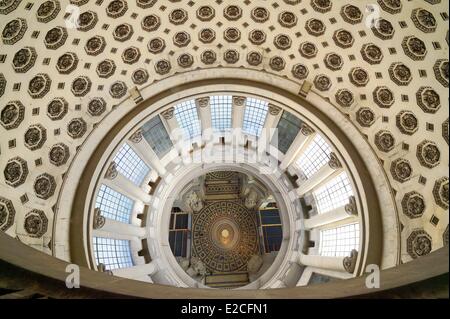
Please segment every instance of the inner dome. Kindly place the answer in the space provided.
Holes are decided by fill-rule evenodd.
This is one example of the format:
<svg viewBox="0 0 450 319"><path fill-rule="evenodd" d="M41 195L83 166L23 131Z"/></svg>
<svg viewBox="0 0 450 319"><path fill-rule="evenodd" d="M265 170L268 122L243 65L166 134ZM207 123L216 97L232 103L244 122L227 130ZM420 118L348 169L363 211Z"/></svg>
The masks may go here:
<svg viewBox="0 0 450 319"><path fill-rule="evenodd" d="M204 285L215 288L235 288L247 285L262 275L273 262L281 246L283 235L283 230L277 203L270 191L261 181L251 175L233 171L214 171L194 179L187 184L177 197L172 208L169 230L169 242L172 252L182 269L195 280Z"/></svg>

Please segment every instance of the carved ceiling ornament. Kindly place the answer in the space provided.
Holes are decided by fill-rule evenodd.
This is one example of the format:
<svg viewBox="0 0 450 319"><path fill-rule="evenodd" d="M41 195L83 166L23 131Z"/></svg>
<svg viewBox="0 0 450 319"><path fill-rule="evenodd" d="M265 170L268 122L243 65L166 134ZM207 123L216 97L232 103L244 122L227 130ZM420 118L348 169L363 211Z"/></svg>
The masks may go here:
<svg viewBox="0 0 450 319"><path fill-rule="evenodd" d="M72 52L67 52L65 53L59 57L57 62L56 67L59 73L64 74L69 74L77 68L79 59L78 58L76 54Z"/></svg>
<svg viewBox="0 0 450 319"><path fill-rule="evenodd" d="M430 253L432 249L432 239L430 235L425 231L420 229L415 229L410 235L407 239L407 251L410 256L414 259L419 257L424 256Z"/></svg>
<svg viewBox="0 0 450 319"><path fill-rule="evenodd" d="M88 55L96 56L103 52L105 47L106 47L106 42L104 37L100 36L95 36L87 40L85 47L85 50Z"/></svg>
<svg viewBox="0 0 450 319"><path fill-rule="evenodd" d="M402 42L402 47L406 55L411 58L411 59L416 61L420 60L424 60L427 54L427 49L425 44L422 40L415 36L406 36Z"/></svg>
<svg viewBox="0 0 450 319"><path fill-rule="evenodd" d="M384 152L388 152L394 149L395 145L395 138L392 133L386 130L380 130L375 136L375 144L380 151Z"/></svg>
<svg viewBox="0 0 450 319"><path fill-rule="evenodd" d="M183 24L187 21L188 17L188 12L183 9L178 8L169 13L169 21L175 25L179 25Z"/></svg>
<svg viewBox="0 0 450 319"><path fill-rule="evenodd" d="M303 64L299 63L299 64L294 65L291 72L294 77L300 80L303 80L307 78L309 74L309 71L307 67Z"/></svg>
<svg viewBox="0 0 450 319"><path fill-rule="evenodd" d="M378 4L380 5L383 10L389 13L394 14L400 13L402 9L402 5L401 0L377 0Z"/></svg>
<svg viewBox="0 0 450 319"><path fill-rule="evenodd" d="M4 1L0 1L0 14L5 15L9 14L10 13L16 9L21 2L23 0L2 0Z"/></svg>
<svg viewBox="0 0 450 319"><path fill-rule="evenodd" d="M20 101L11 101L6 104L2 109L0 113L0 124L7 130L15 129L21 124L24 119L25 109L24 105Z"/></svg>
<svg viewBox="0 0 450 319"><path fill-rule="evenodd" d="M30 80L28 87L28 92L33 99L39 99L44 97L50 90L51 85L52 81L48 75L43 73L39 73L34 77Z"/></svg>
<svg viewBox="0 0 450 319"><path fill-rule="evenodd" d="M269 64L272 70L277 71L281 71L285 68L286 64L286 63L282 57L278 56L275 56L270 59Z"/></svg>
<svg viewBox="0 0 450 319"><path fill-rule="evenodd" d="M409 111L403 110L397 115L396 120L396 124L400 131L404 134L409 135L413 135L418 130L419 124L417 117L413 113Z"/></svg>
<svg viewBox="0 0 450 319"><path fill-rule="evenodd" d="M417 192L416 191L412 191L404 195L404 196L401 203L403 211L404 214L410 218L413 219L422 217L423 214L426 208L425 200L423 196Z"/></svg>
<svg viewBox="0 0 450 319"><path fill-rule="evenodd" d="M210 6L206 6L206 5L198 8L197 13L197 18L202 21L211 21L215 16L215 9Z"/></svg>
<svg viewBox="0 0 450 319"><path fill-rule="evenodd" d="M147 70L143 68L140 68L133 71L132 76L132 80L134 84L141 85L147 82L149 78L149 74Z"/></svg>
<svg viewBox="0 0 450 319"><path fill-rule="evenodd" d="M110 87L109 92L112 98L117 99L121 98L125 96L127 92L127 88L126 84L122 81L115 81Z"/></svg>
<svg viewBox="0 0 450 319"><path fill-rule="evenodd" d="M425 33L431 33L435 31L437 27L437 22L432 13L422 8L417 8L412 11L411 18L417 28Z"/></svg>
<svg viewBox="0 0 450 319"><path fill-rule="evenodd" d="M296 26L298 20L297 16L293 13L288 11L284 11L279 14L278 21L283 27L290 28Z"/></svg>
<svg viewBox="0 0 450 319"><path fill-rule="evenodd" d="M346 89L340 89L336 92L335 96L337 103L341 106L346 108L351 106L354 102L354 96L352 92L350 90Z"/></svg>
<svg viewBox="0 0 450 319"><path fill-rule="evenodd" d="M0 197L0 230L4 232L6 232L14 223L16 211L15 210L12 201L8 199L1 196Z"/></svg>
<svg viewBox="0 0 450 319"><path fill-rule="evenodd" d="M21 18L17 18L8 22L5 26L2 32L2 39L3 43L8 45L12 45L21 40L23 37L27 29L27 23L25 19Z"/></svg>
<svg viewBox="0 0 450 319"><path fill-rule="evenodd" d="M353 5L344 5L341 9L340 13L344 21L349 23L352 24L357 24L361 22L363 18L363 14L359 8Z"/></svg>
<svg viewBox="0 0 450 319"><path fill-rule="evenodd" d="M33 238L40 238L47 232L48 226L48 220L45 214L42 210L33 209L33 210L26 214L24 220L24 228L28 235Z"/></svg>
<svg viewBox="0 0 450 319"><path fill-rule="evenodd" d="M37 58L37 54L35 48L31 47L25 47L16 52L13 58L13 62L12 62L14 70L18 73L24 73L30 70L35 64Z"/></svg>
<svg viewBox="0 0 450 319"><path fill-rule="evenodd" d="M449 210L449 181L448 177L442 177L436 181L433 190L433 194L436 204L440 206L441 208Z"/></svg>
<svg viewBox="0 0 450 319"><path fill-rule="evenodd" d="M372 28L371 28L374 34L374 35L383 40L388 40L393 38L395 31L394 27L393 27L391 22L387 20L382 18L379 18L374 21Z"/></svg>
<svg viewBox="0 0 450 319"><path fill-rule="evenodd" d="M69 147L63 143L59 143L52 146L49 152L49 159L50 163L58 167L63 165L66 164L69 158L70 154Z"/></svg>
<svg viewBox="0 0 450 319"><path fill-rule="evenodd" d="M395 180L401 183L403 183L411 179L413 173L413 169L409 161L405 159L402 158L394 160L391 164L391 174L394 179Z"/></svg>
<svg viewBox="0 0 450 319"><path fill-rule="evenodd" d="M438 60L437 60L433 68L435 76L439 83L441 83L444 87L448 88L449 84L449 68L448 59L440 59Z"/></svg>
<svg viewBox="0 0 450 319"><path fill-rule="evenodd" d="M263 58L260 52L252 51L248 53L247 57L247 61L250 65L255 66L261 65Z"/></svg>
<svg viewBox="0 0 450 319"><path fill-rule="evenodd" d="M37 124L30 126L26 131L24 135L24 143L27 148L33 151L41 148L47 139L47 135L46 130L41 124Z"/></svg>
<svg viewBox="0 0 450 319"><path fill-rule="evenodd" d="M92 84L91 80L88 77L84 76L80 76L76 78L75 78L71 86L71 91L75 97L82 97L86 95L91 90Z"/></svg>
<svg viewBox="0 0 450 319"><path fill-rule="evenodd" d="M68 36L68 34L66 28L62 27L55 27L51 29L50 29L45 36L44 41L44 43L47 49L50 49L55 50L64 45Z"/></svg>
<svg viewBox="0 0 450 319"><path fill-rule="evenodd" d="M104 99L100 97L95 97L97 98L93 98L88 104L88 113L92 116L99 116L105 112L106 110L106 103Z"/></svg>
<svg viewBox="0 0 450 319"><path fill-rule="evenodd" d="M15 188L23 184L28 176L28 169L27 162L23 159L19 157L14 157L8 161L4 169L4 176L6 184Z"/></svg>
<svg viewBox="0 0 450 319"><path fill-rule="evenodd" d="M54 178L54 177L47 173L45 173L40 175L35 179L34 186L34 190L37 197L43 199L49 199L54 194L56 187L56 182Z"/></svg>
<svg viewBox="0 0 450 319"><path fill-rule="evenodd" d="M390 76L392 81L396 84L400 86L405 86L409 84L412 80L412 74L410 68L408 67L404 64L400 62L397 62L392 64L389 69L389 74Z"/></svg>
<svg viewBox="0 0 450 319"><path fill-rule="evenodd" d="M87 129L87 124L84 119L80 118L73 118L75 119L70 120L67 126L67 131L68 135L74 139L76 139L80 138L86 133Z"/></svg>
<svg viewBox="0 0 450 319"><path fill-rule="evenodd" d="M423 140L417 147L417 152L416 154L418 159L422 166L424 166L428 168L432 168L435 167L440 164L441 153L437 145L433 142L428 140Z"/></svg>
<svg viewBox="0 0 450 319"><path fill-rule="evenodd" d="M37 21L44 23L47 23L54 19L57 16L61 9L61 6L58 0L49 0L48 1L44 1L38 8L36 15Z"/></svg>
<svg viewBox="0 0 450 319"><path fill-rule="evenodd" d="M98 21L98 17L96 13L92 11L87 11L82 13L81 13L78 19L78 30L85 32L92 30L94 28Z"/></svg>
<svg viewBox="0 0 450 319"><path fill-rule="evenodd" d="M376 118L374 113L371 109L366 107L363 107L359 109L356 114L356 119L359 124L363 127L368 127L372 126L375 122Z"/></svg>
<svg viewBox="0 0 450 319"><path fill-rule="evenodd" d="M142 29L149 32L157 30L160 26L161 24L161 20L157 15L151 14L146 16L145 16L142 21L141 24Z"/></svg>
<svg viewBox="0 0 450 319"><path fill-rule="evenodd" d="M332 1L330 0L311 0L311 5L315 11L322 13L325 13L331 11L332 7Z"/></svg>
<svg viewBox="0 0 450 319"><path fill-rule="evenodd" d="M203 51L200 57L201 60L204 64L209 65L210 65L216 62L217 61L217 57L216 53L212 50L207 50Z"/></svg>
<svg viewBox="0 0 450 319"><path fill-rule="evenodd" d="M394 94L391 89L385 86L379 86L374 90L373 95L374 102L380 107L383 108L389 108L394 104L395 100Z"/></svg>
<svg viewBox="0 0 450 319"><path fill-rule="evenodd" d="M417 93L416 95L417 103L425 113L435 113L439 110L441 106L440 97L438 93L433 89L430 87L421 87Z"/></svg>

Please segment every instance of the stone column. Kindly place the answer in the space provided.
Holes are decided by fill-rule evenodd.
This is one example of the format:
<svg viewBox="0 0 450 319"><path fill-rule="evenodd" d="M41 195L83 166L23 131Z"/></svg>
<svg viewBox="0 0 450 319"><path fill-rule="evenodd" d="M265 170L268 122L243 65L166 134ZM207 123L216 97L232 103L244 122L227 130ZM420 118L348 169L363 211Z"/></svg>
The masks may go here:
<svg viewBox="0 0 450 319"><path fill-rule="evenodd" d="M242 96L233 96L232 99L233 106L232 110L232 128L235 129L240 129L242 133L242 137L241 135L238 140L233 142L240 146L244 146L246 142L246 139L244 138L242 130L243 126L243 122L245 110L246 101L246 97Z"/></svg>
<svg viewBox="0 0 450 319"><path fill-rule="evenodd" d="M331 257L316 255L312 255L300 254L298 262L302 265L331 270L344 271L349 273L353 273L355 269L358 252L354 249L348 257Z"/></svg>
<svg viewBox="0 0 450 319"><path fill-rule="evenodd" d="M308 219L305 219L304 224L305 229L308 230L319 227L339 221L357 216L357 210L355 198L351 196L347 205L340 207L326 213L322 214L318 214Z"/></svg>
<svg viewBox="0 0 450 319"><path fill-rule="evenodd" d="M132 142L128 144L141 158L145 162L149 165L152 170L154 169L158 174L160 176L164 176L167 172L164 166L161 162L159 158L148 143L143 139L142 131L143 130L139 129L128 139Z"/></svg>
<svg viewBox="0 0 450 319"><path fill-rule="evenodd" d="M328 165L324 165L323 167L307 180L300 185L296 190L298 196L301 197L319 186L324 184L336 176L342 173L343 169L341 163L333 151L330 155L330 159Z"/></svg>
<svg viewBox="0 0 450 319"><path fill-rule="evenodd" d="M308 126L307 124L303 123L300 131L287 152L286 153L280 165L280 170L284 170L296 160L314 138L316 134L313 129Z"/></svg>
<svg viewBox="0 0 450 319"><path fill-rule="evenodd" d="M199 98L195 100L201 123L201 127L202 131L203 132L208 129L212 129L211 116L210 97L202 97L204 98ZM202 143L206 142L205 140L206 136L202 133Z"/></svg>
<svg viewBox="0 0 450 319"><path fill-rule="evenodd" d="M125 278L131 279L135 279L135 280L146 276L153 275L158 269L158 267L155 262L151 262L147 264L137 265L132 267L117 269L112 270L113 275Z"/></svg>
<svg viewBox="0 0 450 319"><path fill-rule="evenodd" d="M271 134L267 137L269 141L272 139L273 132L270 133L270 129L275 129L282 115L282 109L279 107L272 104L269 104L269 109L264 126L264 128L267 132L269 135L269 133Z"/></svg>
<svg viewBox="0 0 450 319"><path fill-rule="evenodd" d="M179 140L176 139L181 137L176 135L176 131L177 132L181 133L182 131L179 126L176 118L174 114L176 108L172 107L167 110L161 113L162 116L166 124L169 135L174 145L176 145Z"/></svg>
<svg viewBox="0 0 450 319"><path fill-rule="evenodd" d="M117 221L111 219L105 218L104 224L99 227L94 224L93 236L109 238L126 238L131 240L133 237L143 238L147 236L146 228L137 226L136 225L124 223Z"/></svg>
<svg viewBox="0 0 450 319"><path fill-rule="evenodd" d="M150 203L151 199L151 195L143 191L143 189L133 183L125 177L117 172L114 162L111 162L110 166L102 182L102 183L111 188L135 200L136 201L140 201L146 204Z"/></svg>

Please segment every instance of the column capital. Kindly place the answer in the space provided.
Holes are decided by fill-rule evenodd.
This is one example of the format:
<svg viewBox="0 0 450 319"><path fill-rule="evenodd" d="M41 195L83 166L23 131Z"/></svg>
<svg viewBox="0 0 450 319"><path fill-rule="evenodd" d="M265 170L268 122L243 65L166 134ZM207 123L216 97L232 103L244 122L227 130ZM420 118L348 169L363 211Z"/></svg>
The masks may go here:
<svg viewBox="0 0 450 319"><path fill-rule="evenodd" d="M349 203L345 205L345 211L350 215L354 216L358 214L357 209L356 200L354 196L350 196L349 199Z"/></svg>
<svg viewBox="0 0 450 319"><path fill-rule="evenodd" d="M112 161L109 166L105 174L105 178L111 180L115 179L117 177L118 173L117 168L117 164L113 161Z"/></svg>
<svg viewBox="0 0 450 319"><path fill-rule="evenodd" d="M311 128L308 124L304 123L302 123L301 126L301 132L304 136L308 136L314 133L315 132L313 128Z"/></svg>
<svg viewBox="0 0 450 319"><path fill-rule="evenodd" d="M246 97L242 96L234 96L232 97L233 103L233 105L236 106L244 106L246 101Z"/></svg>
<svg viewBox="0 0 450 319"><path fill-rule="evenodd" d="M106 221L105 217L101 215L101 211L100 208L95 208L94 210L93 227L95 229L100 229L104 226Z"/></svg>
<svg viewBox="0 0 450 319"><path fill-rule="evenodd" d="M161 113L161 114L164 118L164 119L168 120L172 119L174 114L175 109L176 108L172 107L167 110Z"/></svg>
<svg viewBox="0 0 450 319"><path fill-rule="evenodd" d="M143 137L142 130L143 129L138 129L137 131L130 136L129 140L133 142L133 143L137 143L141 142Z"/></svg>
<svg viewBox="0 0 450 319"><path fill-rule="evenodd" d="M276 116L280 113L281 109L281 108L275 105L269 103L269 113L274 116Z"/></svg>
<svg viewBox="0 0 450 319"><path fill-rule="evenodd" d="M210 102L210 97L204 97L200 98L197 98L195 101L195 102L197 106L198 107L203 108L209 106Z"/></svg>
<svg viewBox="0 0 450 319"><path fill-rule="evenodd" d="M344 258L343 260L343 264L344 268L347 272L352 274L354 272L358 255L358 251L356 250L352 250L350 254L350 256Z"/></svg>
<svg viewBox="0 0 450 319"><path fill-rule="evenodd" d="M336 170L342 168L342 165L339 159L335 153L333 152L331 152L329 156L330 158L328 163L331 168Z"/></svg>

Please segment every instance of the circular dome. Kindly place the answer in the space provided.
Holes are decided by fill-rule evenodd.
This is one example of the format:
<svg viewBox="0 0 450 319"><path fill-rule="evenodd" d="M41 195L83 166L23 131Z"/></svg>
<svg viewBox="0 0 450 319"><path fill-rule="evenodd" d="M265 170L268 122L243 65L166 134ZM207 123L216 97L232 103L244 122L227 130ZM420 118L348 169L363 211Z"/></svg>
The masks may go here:
<svg viewBox="0 0 450 319"><path fill-rule="evenodd" d="M4 173L0 183L0 230L23 243L61 260L121 277L156 284L187 288L234 288L238 290L290 288L361 276L368 265L377 265L383 270L414 262L448 245L448 80L448 25L442 22L449 10L444 1L378 1L374 4L345 1L278 1L276 5L247 3L139 0L133 1L54 0L36 4L15 0L0 1L2 51L0 55L0 166ZM216 287L198 256L173 256L170 235L172 210L187 183L208 174L230 181L232 172L253 177L262 185L246 180L249 190L235 204L248 211L245 200L259 203L266 188L272 197L264 208L275 202L279 211L278 224L247 223L225 217L208 225L208 240L199 244L228 252L238 249L241 242L253 242L242 229L256 228L258 247L276 231L264 232L265 228L278 226L276 253L262 249L242 261L248 268L235 286ZM192 226L176 234L194 251L194 212L182 208ZM210 207L202 192L197 191L198 213Z"/></svg>

